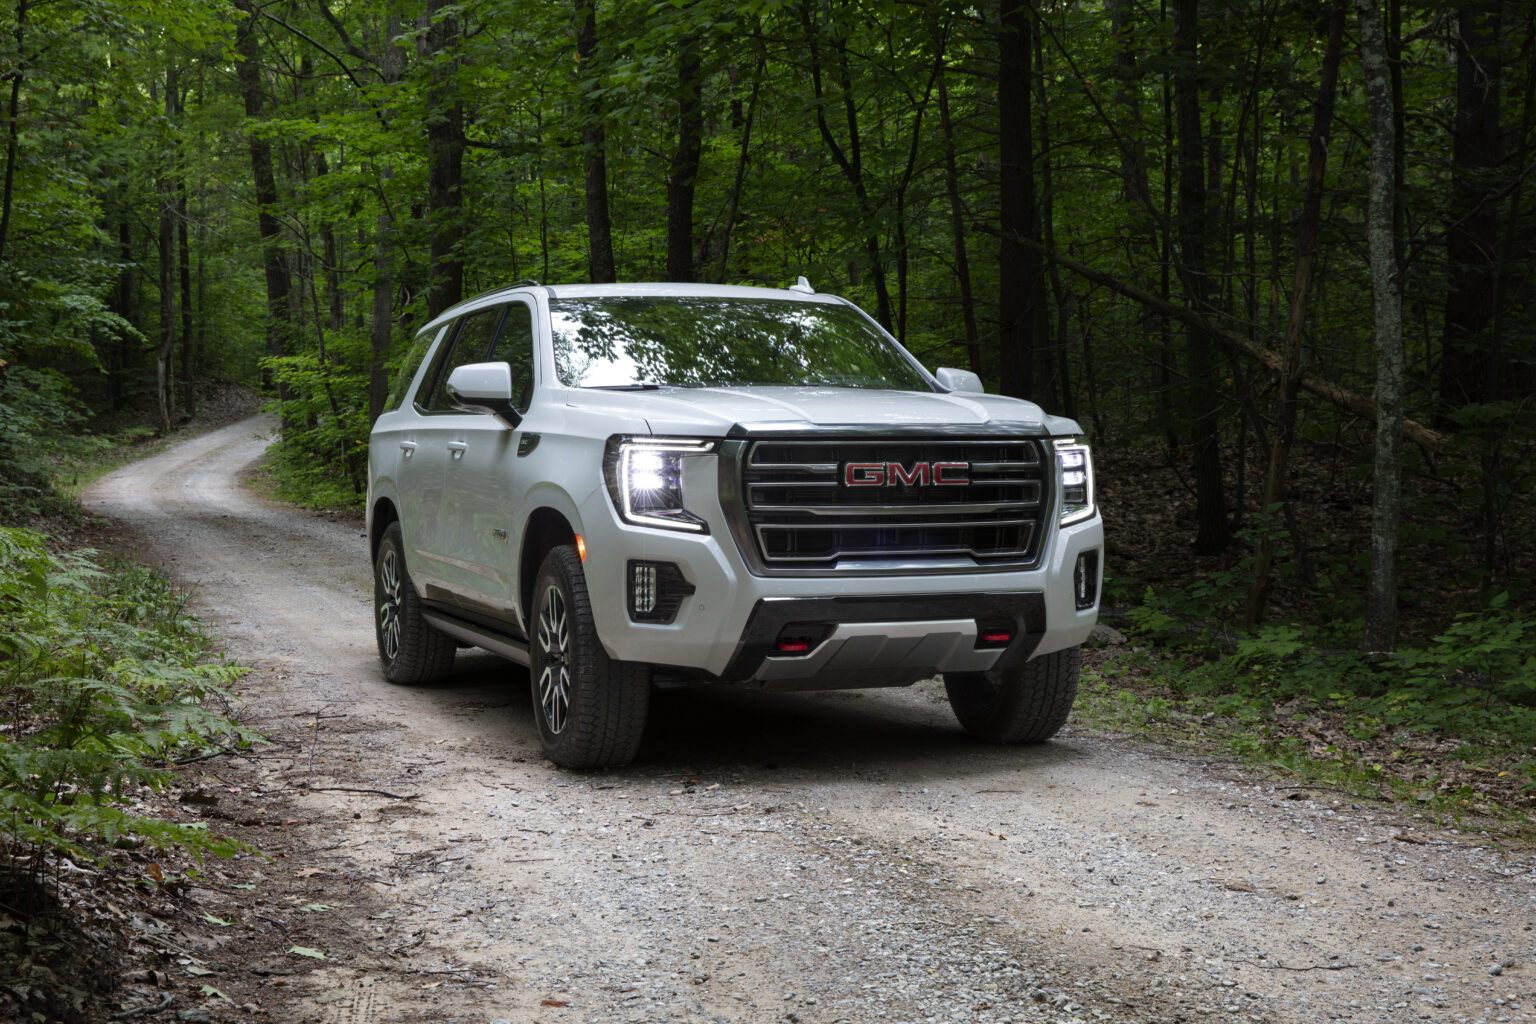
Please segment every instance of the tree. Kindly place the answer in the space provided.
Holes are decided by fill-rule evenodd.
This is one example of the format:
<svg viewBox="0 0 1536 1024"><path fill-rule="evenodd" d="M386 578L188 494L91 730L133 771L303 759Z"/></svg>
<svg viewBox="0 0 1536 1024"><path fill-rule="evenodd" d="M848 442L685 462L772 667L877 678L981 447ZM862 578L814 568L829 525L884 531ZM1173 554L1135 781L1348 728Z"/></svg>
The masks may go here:
<svg viewBox="0 0 1536 1024"><path fill-rule="evenodd" d="M1178 159L1178 260L1187 302L1191 308L1206 314L1211 310L1212 289L1206 266L1208 218L1199 90L1201 70L1198 53L1198 0L1174 0L1175 97ZM1196 554L1214 554L1224 549L1231 530L1227 518L1219 440L1221 405L1216 379L1217 369L1208 332L1196 326L1187 324L1186 333L1189 379L1189 411L1192 454L1197 493L1198 532L1193 546Z"/></svg>
<svg viewBox="0 0 1536 1024"><path fill-rule="evenodd" d="M1000 251L998 256L999 384L1003 394L1035 398L1035 368L1037 351L1046 345L1044 282L1039 258L1025 242L1040 241L1033 149L1032 76L1034 12L1027 0L1000 0L999 64L997 94L1000 175L999 188Z"/></svg>
<svg viewBox="0 0 1536 1024"><path fill-rule="evenodd" d="M585 164L586 218L590 249L589 264L590 279L595 283L613 282L617 279L613 250L608 191L608 179L603 104L599 84L600 79L596 0L573 0L576 22L576 31L578 99L581 107L580 132Z"/></svg>
<svg viewBox="0 0 1536 1024"><path fill-rule="evenodd" d="M1397 564L1401 506L1401 475L1404 367L1400 286L1397 266L1396 207L1393 189L1397 146L1386 46L1377 0L1356 0L1370 133L1371 149L1366 228L1375 319L1373 343L1376 356L1376 400L1378 409L1374 457L1370 576L1362 646L1369 653L1390 653L1395 647L1397 620Z"/></svg>

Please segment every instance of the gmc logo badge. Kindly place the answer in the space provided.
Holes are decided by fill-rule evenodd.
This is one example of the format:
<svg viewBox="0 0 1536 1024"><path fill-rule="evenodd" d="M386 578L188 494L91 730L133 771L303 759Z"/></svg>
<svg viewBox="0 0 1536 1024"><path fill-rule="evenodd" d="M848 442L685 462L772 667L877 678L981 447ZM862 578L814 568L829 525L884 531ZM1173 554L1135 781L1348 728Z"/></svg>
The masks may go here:
<svg viewBox="0 0 1536 1024"><path fill-rule="evenodd" d="M965 462L919 462L909 466L891 462L849 462L843 466L842 483L848 487L876 486L965 485L969 483L970 464Z"/></svg>

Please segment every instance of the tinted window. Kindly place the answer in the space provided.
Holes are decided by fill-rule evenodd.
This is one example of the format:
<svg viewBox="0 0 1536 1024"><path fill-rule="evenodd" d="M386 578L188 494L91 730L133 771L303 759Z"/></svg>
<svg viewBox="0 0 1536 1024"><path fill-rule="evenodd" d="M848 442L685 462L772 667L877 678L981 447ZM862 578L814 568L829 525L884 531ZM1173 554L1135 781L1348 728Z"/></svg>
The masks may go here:
<svg viewBox="0 0 1536 1024"><path fill-rule="evenodd" d="M486 361L505 307L495 306L469 313L460 318L452 347L445 359L441 360L430 402L422 406L429 411L453 410L453 406L446 394L446 382L451 371L461 365Z"/></svg>
<svg viewBox="0 0 1536 1024"><path fill-rule="evenodd" d="M812 385L930 391L922 374L858 311L848 306L786 300L626 296L561 300L550 306L555 360L560 381L570 386L617 387L646 384L692 387L760 385Z"/></svg>
<svg viewBox="0 0 1536 1024"><path fill-rule="evenodd" d="M531 308L519 302L512 302L506 308L506 315L488 361L508 363L511 367L514 400L519 412L526 412L531 398L533 381L532 376L533 334Z"/></svg>
<svg viewBox="0 0 1536 1024"><path fill-rule="evenodd" d="M392 384L384 405L384 411L390 411L399 408L404 399L406 390L431 345L441 332L432 332L418 335L398 365Z"/></svg>

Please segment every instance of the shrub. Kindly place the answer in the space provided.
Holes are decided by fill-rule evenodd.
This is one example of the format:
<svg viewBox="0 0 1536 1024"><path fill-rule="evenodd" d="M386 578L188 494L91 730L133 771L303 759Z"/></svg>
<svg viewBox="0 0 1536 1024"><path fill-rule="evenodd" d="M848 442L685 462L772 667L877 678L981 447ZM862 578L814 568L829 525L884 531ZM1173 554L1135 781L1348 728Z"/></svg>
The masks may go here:
<svg viewBox="0 0 1536 1024"><path fill-rule="evenodd" d="M131 841L159 849L177 844L197 854L229 855L240 846L195 825L164 822L138 804L146 790L160 790L172 782L175 757L251 743L257 734L209 708L228 699L228 689L246 670L226 662L208 662L209 643L162 572L125 564L103 571L92 552L50 554L40 533L0 526L0 760L0 844L7 848L14 881L42 881L50 852L84 860L99 859L92 845Z"/></svg>

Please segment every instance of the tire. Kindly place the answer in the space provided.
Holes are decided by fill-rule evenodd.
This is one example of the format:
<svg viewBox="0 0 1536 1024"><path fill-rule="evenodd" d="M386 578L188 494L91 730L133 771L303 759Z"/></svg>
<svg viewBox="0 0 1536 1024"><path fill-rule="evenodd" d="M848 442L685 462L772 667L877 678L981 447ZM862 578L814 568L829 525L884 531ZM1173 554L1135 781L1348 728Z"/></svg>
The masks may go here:
<svg viewBox="0 0 1536 1024"><path fill-rule="evenodd" d="M533 710L546 756L558 766L575 769L612 767L627 764L637 753L644 731L649 704L650 676L649 666L610 660L596 633L582 563L574 547L567 545L554 548L545 559L536 578L532 608L531 666L530 673Z"/></svg>
<svg viewBox="0 0 1536 1024"><path fill-rule="evenodd" d="M963 728L974 737L992 743L1014 744L1043 742L1054 736L1067 720L1074 703L1081 666L1081 648L1076 646L1041 656L997 673L950 673L943 676L949 703Z"/></svg>
<svg viewBox="0 0 1536 1024"><path fill-rule="evenodd" d="M420 684L442 681L451 671L456 650L455 640L434 628L422 617L420 600L406 567L402 534L399 522L388 525L380 543L374 566L376 639L385 678L396 684Z"/></svg>

